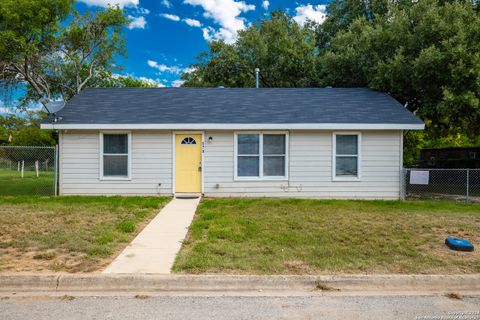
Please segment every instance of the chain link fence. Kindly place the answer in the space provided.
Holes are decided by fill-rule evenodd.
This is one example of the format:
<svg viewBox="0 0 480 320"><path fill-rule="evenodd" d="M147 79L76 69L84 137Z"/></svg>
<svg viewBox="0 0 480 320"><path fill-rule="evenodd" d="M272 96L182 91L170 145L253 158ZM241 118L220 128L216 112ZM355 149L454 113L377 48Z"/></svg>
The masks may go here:
<svg viewBox="0 0 480 320"><path fill-rule="evenodd" d="M480 202L480 169L418 169L408 168L403 170L403 174L402 199L446 199L476 202Z"/></svg>
<svg viewBox="0 0 480 320"><path fill-rule="evenodd" d="M40 195L45 196L56 195L57 191L57 149L53 147L12 146L0 146L0 195Z"/></svg>

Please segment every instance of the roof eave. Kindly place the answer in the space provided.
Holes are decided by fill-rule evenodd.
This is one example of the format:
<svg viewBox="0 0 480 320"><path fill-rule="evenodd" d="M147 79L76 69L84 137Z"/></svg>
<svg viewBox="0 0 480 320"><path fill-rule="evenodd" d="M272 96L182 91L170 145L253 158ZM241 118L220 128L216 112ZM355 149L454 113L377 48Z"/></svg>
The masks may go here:
<svg viewBox="0 0 480 320"><path fill-rule="evenodd" d="M166 130L423 130L425 126L423 123L400 123L396 124L380 123L257 123L259 124L251 123L242 124L228 123L176 123L154 124L73 124L51 123L45 123L41 124L41 129L60 129L64 130L68 129L83 130L143 130L149 129Z"/></svg>

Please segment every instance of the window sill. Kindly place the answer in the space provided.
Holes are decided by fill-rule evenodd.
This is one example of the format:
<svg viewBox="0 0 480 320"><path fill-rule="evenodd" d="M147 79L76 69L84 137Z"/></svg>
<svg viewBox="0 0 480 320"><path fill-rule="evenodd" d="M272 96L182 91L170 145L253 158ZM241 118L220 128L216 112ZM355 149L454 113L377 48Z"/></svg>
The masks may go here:
<svg viewBox="0 0 480 320"><path fill-rule="evenodd" d="M350 177L347 176L343 177L333 177L332 180L334 182L359 182L361 181L360 177Z"/></svg>
<svg viewBox="0 0 480 320"><path fill-rule="evenodd" d="M129 177L100 177L99 180L102 181L130 181L133 180Z"/></svg>
<svg viewBox="0 0 480 320"><path fill-rule="evenodd" d="M236 177L235 176L234 181L288 181L288 178L286 177L262 177L264 178L256 177Z"/></svg>

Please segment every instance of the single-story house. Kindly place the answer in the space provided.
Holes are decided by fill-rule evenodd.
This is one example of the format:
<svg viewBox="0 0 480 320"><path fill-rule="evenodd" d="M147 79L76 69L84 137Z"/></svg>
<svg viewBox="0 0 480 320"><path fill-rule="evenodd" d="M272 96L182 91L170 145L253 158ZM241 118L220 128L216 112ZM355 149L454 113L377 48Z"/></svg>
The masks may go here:
<svg viewBox="0 0 480 320"><path fill-rule="evenodd" d="M322 198L398 199L400 195L400 174L402 166L403 130L423 130L424 124L390 95L363 88L103 88L85 89L57 113L56 121L43 122L42 129L59 129L59 194L64 195L80 194L103 195L169 195L185 193L199 193L209 196L236 197L297 197Z"/></svg>

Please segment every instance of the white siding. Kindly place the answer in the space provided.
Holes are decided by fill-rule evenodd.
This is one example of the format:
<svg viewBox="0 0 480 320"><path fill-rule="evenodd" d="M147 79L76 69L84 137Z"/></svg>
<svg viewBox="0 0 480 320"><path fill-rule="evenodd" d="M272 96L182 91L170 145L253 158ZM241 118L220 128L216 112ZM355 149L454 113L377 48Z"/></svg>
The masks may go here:
<svg viewBox="0 0 480 320"><path fill-rule="evenodd" d="M118 194L125 195L172 194L172 137L170 131L132 131L132 162L131 166L132 174L130 181L111 181L99 179L99 131L84 131L70 130L61 134L60 147L60 191L62 195L73 194L96 194L109 195Z"/></svg>
<svg viewBox="0 0 480 320"><path fill-rule="evenodd" d="M234 181L234 131L205 131L205 139L212 137L214 141L205 143L204 166L204 192L206 196L297 197L326 198L393 199L399 199L399 173L401 165L401 131L362 131L361 162L362 177L360 181L332 181L332 131L289 131L289 181ZM60 145L60 194L172 194L172 162L172 133L168 131L148 130L132 130L132 181L99 181L99 132L91 130L87 131L70 130L61 134Z"/></svg>
<svg viewBox="0 0 480 320"><path fill-rule="evenodd" d="M289 181L234 181L234 167L233 163L234 151L234 139L233 132L221 132L209 131L204 136L213 138L212 143L206 143L205 161L204 192L207 196L239 196L337 198L386 199L398 199L400 187L399 183L401 138L401 131L362 131L362 159L361 164L362 176L360 181L332 181L332 131L289 131Z"/></svg>

